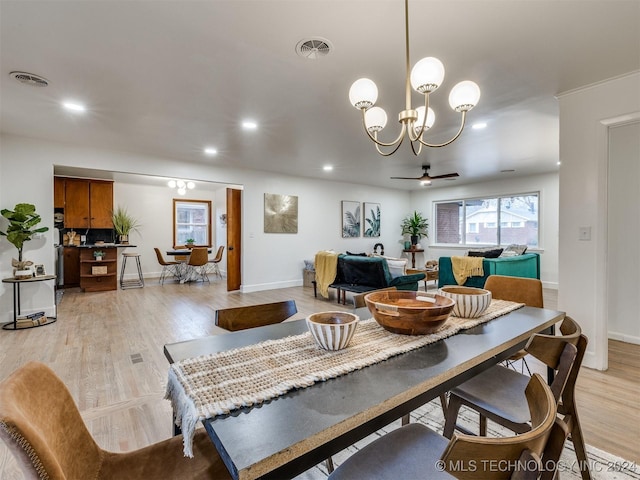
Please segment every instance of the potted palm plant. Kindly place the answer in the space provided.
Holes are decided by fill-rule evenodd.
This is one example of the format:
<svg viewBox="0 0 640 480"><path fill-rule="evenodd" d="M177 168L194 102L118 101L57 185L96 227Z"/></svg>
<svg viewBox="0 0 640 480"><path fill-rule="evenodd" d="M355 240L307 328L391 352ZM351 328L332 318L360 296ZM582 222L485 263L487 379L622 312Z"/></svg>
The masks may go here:
<svg viewBox="0 0 640 480"><path fill-rule="evenodd" d="M116 234L118 235L118 243L123 244L129 244L129 236L132 231L137 231L140 224L124 207L118 206L112 214L112 220Z"/></svg>
<svg viewBox="0 0 640 480"><path fill-rule="evenodd" d="M429 238L427 230L429 225L427 220L419 211L414 211L414 213L409 215L402 220L401 226L403 235L411 235L411 245L415 246L421 237Z"/></svg>
<svg viewBox="0 0 640 480"><path fill-rule="evenodd" d="M40 215L36 213L34 204L20 203L15 206L14 210L2 209L0 214L10 222L6 232L0 231L0 235L6 236L8 241L14 245L18 250L18 259L12 259L12 265L15 269L14 276L22 278L31 276L31 272L26 268L34 263L32 262L23 260L23 252L24 242L29 241L37 234L48 231L48 227L33 228L42 221Z"/></svg>

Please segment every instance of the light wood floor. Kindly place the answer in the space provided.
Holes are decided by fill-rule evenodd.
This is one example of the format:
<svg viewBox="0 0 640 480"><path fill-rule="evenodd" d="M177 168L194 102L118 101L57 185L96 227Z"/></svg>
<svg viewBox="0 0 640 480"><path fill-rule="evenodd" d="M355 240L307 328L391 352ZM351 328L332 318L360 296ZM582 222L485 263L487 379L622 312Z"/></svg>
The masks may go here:
<svg viewBox="0 0 640 480"><path fill-rule="evenodd" d="M58 310L58 322L45 327L15 332L0 330L0 379L4 379L15 369L29 360L38 360L52 367L69 388L94 438L104 448L116 451L135 449L169 437L172 433L170 404L163 398L167 372L167 362L163 354L163 344L224 332L213 324L214 309L290 299L297 301L298 319L318 310L352 308L339 306L334 300L315 299L311 288L298 287L246 294L226 292L225 284L219 280L208 284L181 285L169 282L162 286L149 279L145 288L93 293L66 290ZM640 462L640 381L640 346L610 341L610 368L606 373L584 369L579 377L578 404L587 443L632 461ZM0 478L8 480L22 478L5 446L0 444ZM557 306L556 291L545 291L545 303L550 309Z"/></svg>

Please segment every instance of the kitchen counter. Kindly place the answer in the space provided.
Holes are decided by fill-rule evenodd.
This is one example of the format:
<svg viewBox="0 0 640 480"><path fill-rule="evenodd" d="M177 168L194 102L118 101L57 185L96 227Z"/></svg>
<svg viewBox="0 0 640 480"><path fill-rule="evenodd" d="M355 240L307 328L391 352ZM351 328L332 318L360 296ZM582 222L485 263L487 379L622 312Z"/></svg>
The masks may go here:
<svg viewBox="0 0 640 480"><path fill-rule="evenodd" d="M135 247L138 245L132 244L119 244L109 243L106 243L102 244L96 244L74 245L64 245L64 247L87 248L118 248Z"/></svg>

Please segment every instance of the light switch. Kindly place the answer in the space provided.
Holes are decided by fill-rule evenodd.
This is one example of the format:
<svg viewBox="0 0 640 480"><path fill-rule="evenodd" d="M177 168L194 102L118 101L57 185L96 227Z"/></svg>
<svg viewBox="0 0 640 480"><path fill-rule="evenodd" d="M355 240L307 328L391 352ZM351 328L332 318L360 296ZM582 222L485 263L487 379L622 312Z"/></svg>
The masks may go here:
<svg viewBox="0 0 640 480"><path fill-rule="evenodd" d="M591 227L579 227L579 240L582 241L590 241L591 239Z"/></svg>

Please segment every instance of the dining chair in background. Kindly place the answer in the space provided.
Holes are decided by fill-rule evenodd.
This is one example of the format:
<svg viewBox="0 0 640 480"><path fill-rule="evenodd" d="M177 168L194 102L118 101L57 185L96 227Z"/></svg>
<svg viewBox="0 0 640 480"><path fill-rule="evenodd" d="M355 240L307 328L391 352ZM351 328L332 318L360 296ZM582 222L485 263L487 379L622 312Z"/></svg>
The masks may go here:
<svg viewBox="0 0 640 480"><path fill-rule="evenodd" d="M355 453L329 475L328 480L349 480L357 478L395 480L405 478L450 478L449 474L458 479L534 479L540 474L540 461L544 456L547 445L552 438L554 446L560 443L556 438L564 433L557 415L556 401L551 390L539 374L533 374L526 388L526 400L529 408L532 427L528 432L510 437L490 438L456 434L449 440L423 425L415 423L404 426L384 435ZM526 470L514 473L519 461ZM494 468L499 464L504 468Z"/></svg>
<svg viewBox="0 0 640 480"><path fill-rule="evenodd" d="M219 263L220 263L222 259L223 253L225 247L221 245L218 249L214 258L208 261L208 263L211 267L211 269L212 273L213 273L220 278L222 278L222 275L219 268Z"/></svg>
<svg viewBox="0 0 640 480"><path fill-rule="evenodd" d="M175 255L174 258L176 261L185 263L189 260L189 255L187 254L185 255ZM185 250L185 251L189 250L187 246L185 245L176 245L175 247L174 245L174 250Z"/></svg>
<svg viewBox="0 0 640 480"><path fill-rule="evenodd" d="M47 478L53 480L82 479L110 480L159 479L226 479L231 478L216 449L204 429L197 429L194 440L194 458L186 458L183 453L183 437L179 435L137 450L121 453L106 451L97 444L87 429L68 389L50 368L40 362L29 362L14 372L0 384L0 436L15 456L25 478Z"/></svg>
<svg viewBox="0 0 640 480"><path fill-rule="evenodd" d="M154 248L156 255L158 263L163 267L161 273L159 281L162 285L168 274L175 277L179 277L178 266L179 268L179 262L175 261L166 261L163 256L161 252L158 248Z"/></svg>
<svg viewBox="0 0 640 480"><path fill-rule="evenodd" d="M520 303L533 307L544 308L542 283L539 279L497 275L490 275L484 285L484 289L491 291L493 299L504 300ZM505 361L505 365L515 369L515 363L521 360L521 374L526 370L531 375L530 369L526 361L526 351L520 350Z"/></svg>
<svg viewBox="0 0 640 480"><path fill-rule="evenodd" d="M186 278L189 280L199 280L210 282L207 274L208 252L208 248L204 247L194 247L191 251L187 264L187 273Z"/></svg>
<svg viewBox="0 0 640 480"><path fill-rule="evenodd" d="M278 302L220 309L215 311L215 324L220 327L227 330L232 331L242 330L262 326L280 323L297 313L297 307L294 300L287 300Z"/></svg>
<svg viewBox="0 0 640 480"><path fill-rule="evenodd" d="M450 391L448 405L445 416L444 436L450 439L455 429L468 433L472 433L456 424L459 410L464 406L479 413L480 419L479 433L486 436L487 418L517 433L527 432L531 427L529 423L530 418L524 394L529 376L497 364ZM575 402L575 385L588 342L579 325L570 317L565 317L560 327L561 336L535 334L525 348L528 353L556 371L551 388L558 404L558 411L567 426L576 454L583 479L591 479L584 441Z"/></svg>

